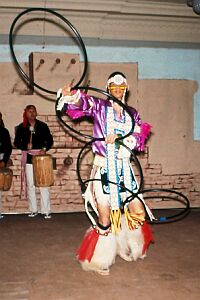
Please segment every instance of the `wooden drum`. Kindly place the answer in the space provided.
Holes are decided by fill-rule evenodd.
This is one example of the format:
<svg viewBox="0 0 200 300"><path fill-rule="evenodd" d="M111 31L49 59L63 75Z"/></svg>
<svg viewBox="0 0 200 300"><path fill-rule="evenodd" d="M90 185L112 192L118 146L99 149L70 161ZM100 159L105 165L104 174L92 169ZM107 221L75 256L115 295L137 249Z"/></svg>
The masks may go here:
<svg viewBox="0 0 200 300"><path fill-rule="evenodd" d="M47 154L43 155L34 155L32 158L33 169L35 185L37 187L47 187L52 186L54 182L53 173L53 160L51 155Z"/></svg>
<svg viewBox="0 0 200 300"><path fill-rule="evenodd" d="M13 171L11 169L7 168L0 168L0 191L8 191L10 188L12 183Z"/></svg>

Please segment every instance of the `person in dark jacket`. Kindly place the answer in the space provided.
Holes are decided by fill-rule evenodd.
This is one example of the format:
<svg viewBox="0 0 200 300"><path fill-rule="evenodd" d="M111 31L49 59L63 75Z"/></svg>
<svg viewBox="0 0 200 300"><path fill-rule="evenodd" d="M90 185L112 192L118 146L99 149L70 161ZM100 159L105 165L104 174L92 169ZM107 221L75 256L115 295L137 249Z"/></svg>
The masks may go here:
<svg viewBox="0 0 200 300"><path fill-rule="evenodd" d="M22 150L22 172L21 176L22 186L22 193L25 192L25 196L27 194L29 204L29 208L30 212L28 216L31 217L35 217L38 213L37 201L36 196L36 188L34 182L32 160L33 155L43 155L52 147L53 143L53 138L47 125L47 124L37 119L37 111L35 105L28 105L24 110L23 118L23 122L19 124L16 128L14 143L15 147ZM41 214L47 219L51 218L50 201L49 187L40 187L41 205Z"/></svg>
<svg viewBox="0 0 200 300"><path fill-rule="evenodd" d="M0 111L0 169L5 168L12 152L12 147L11 140L9 132L7 128L5 128L4 123L2 118L2 114ZM1 190L0 193L0 201L1 203L2 192ZM3 218L0 211L0 219Z"/></svg>

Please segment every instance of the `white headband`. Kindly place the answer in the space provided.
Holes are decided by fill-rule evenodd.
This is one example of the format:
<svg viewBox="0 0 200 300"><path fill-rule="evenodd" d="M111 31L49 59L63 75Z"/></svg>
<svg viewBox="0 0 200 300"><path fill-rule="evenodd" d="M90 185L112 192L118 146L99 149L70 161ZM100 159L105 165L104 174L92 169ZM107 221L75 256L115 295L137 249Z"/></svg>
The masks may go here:
<svg viewBox="0 0 200 300"><path fill-rule="evenodd" d="M111 85L109 84L113 83L117 85L120 85L125 82L126 86L127 85L127 81L126 78L119 74L116 74L116 75L108 79L107 85Z"/></svg>

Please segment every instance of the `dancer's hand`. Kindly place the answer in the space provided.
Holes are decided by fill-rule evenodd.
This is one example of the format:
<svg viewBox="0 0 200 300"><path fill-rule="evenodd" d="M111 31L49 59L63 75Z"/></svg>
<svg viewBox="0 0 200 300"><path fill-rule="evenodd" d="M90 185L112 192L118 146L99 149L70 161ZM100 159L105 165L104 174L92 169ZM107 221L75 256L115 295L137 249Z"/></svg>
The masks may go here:
<svg viewBox="0 0 200 300"><path fill-rule="evenodd" d="M69 104L78 104L80 97L80 90L75 90L71 91L72 83L73 85L73 79L72 82L70 84L66 84L63 88L59 89L57 93L57 99L59 99L56 110L61 111L63 109L64 105L68 103Z"/></svg>
<svg viewBox="0 0 200 300"><path fill-rule="evenodd" d="M105 137L105 143L107 144L111 143L111 144L115 143L115 141L118 137L118 135L116 134L109 134L109 135Z"/></svg>
<svg viewBox="0 0 200 300"><path fill-rule="evenodd" d="M71 96L72 94L71 90L72 84L71 82L70 84L66 84L62 89L62 95L65 96Z"/></svg>

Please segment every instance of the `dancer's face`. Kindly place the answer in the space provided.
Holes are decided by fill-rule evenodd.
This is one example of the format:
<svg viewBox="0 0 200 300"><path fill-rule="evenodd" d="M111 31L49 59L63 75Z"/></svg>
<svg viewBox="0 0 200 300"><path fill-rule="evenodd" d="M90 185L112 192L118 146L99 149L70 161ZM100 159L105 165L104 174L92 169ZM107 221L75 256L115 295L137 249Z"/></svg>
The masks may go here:
<svg viewBox="0 0 200 300"><path fill-rule="evenodd" d="M126 84L124 83L120 84L122 85L117 85L113 83L111 83L108 89L109 89L109 93L115 97L119 100L122 100L124 94L127 88Z"/></svg>

